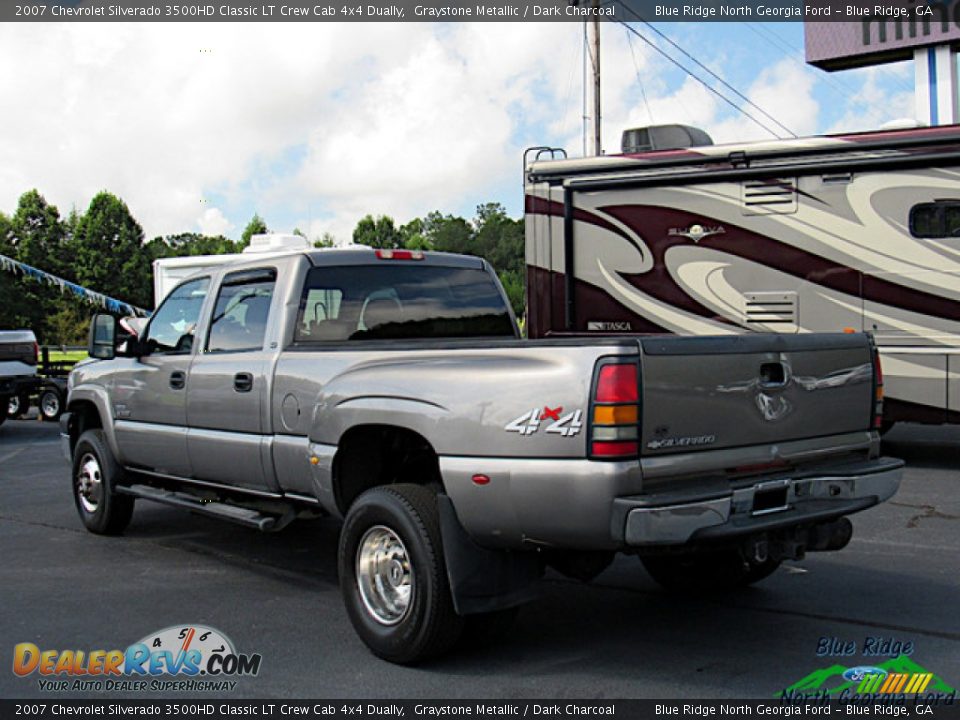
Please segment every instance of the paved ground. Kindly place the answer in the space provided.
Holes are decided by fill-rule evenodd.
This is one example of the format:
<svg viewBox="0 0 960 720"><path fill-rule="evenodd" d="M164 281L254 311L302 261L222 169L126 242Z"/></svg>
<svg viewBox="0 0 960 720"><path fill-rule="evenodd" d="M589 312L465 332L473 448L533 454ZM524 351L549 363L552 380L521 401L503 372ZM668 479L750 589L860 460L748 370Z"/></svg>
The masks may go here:
<svg viewBox="0 0 960 720"><path fill-rule="evenodd" d="M902 427L889 434L886 451L910 462L905 484L893 502L856 517L854 542L843 552L813 555L782 570L757 587L720 597L678 600L659 591L635 560L624 556L590 586L548 575L542 600L524 609L514 630L496 645L467 649L429 665L412 669L393 666L373 658L353 633L339 599L335 558L338 525L330 520L295 524L280 535L263 535L168 508L140 503L125 538L99 538L82 530L70 496L68 470L58 451L56 427L34 421L7 421L0 432L0 698L39 696L36 680L16 678L9 670L14 644L29 641L46 648L120 649L155 630L182 623L204 623L230 635L239 651L263 654L261 675L243 680L229 697L510 698L599 698L768 697L831 661L814 654L821 636L857 642L858 656L837 660L846 665L878 662L858 655L866 637L893 638L914 644L913 660L957 687L960 682L960 471L960 428Z"/></svg>

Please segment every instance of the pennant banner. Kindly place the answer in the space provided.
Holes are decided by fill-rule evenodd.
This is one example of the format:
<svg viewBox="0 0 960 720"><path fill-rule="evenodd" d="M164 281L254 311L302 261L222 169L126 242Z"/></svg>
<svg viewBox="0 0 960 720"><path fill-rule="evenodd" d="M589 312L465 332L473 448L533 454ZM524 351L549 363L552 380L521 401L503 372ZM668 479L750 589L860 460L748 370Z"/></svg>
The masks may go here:
<svg viewBox="0 0 960 720"><path fill-rule="evenodd" d="M59 288L61 292L69 292L75 296L87 302L117 314L145 317L151 315L150 311L146 310L93 291L31 266L0 254L0 269L45 283Z"/></svg>

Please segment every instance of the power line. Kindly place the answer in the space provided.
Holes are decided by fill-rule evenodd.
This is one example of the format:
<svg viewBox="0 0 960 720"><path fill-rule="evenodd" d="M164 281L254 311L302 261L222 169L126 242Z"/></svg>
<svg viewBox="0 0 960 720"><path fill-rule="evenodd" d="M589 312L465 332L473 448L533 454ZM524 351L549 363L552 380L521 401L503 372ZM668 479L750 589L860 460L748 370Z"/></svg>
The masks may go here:
<svg viewBox="0 0 960 720"><path fill-rule="evenodd" d="M639 85L643 101L651 124L655 123L650 107L642 79L638 62L636 56L632 39L628 32L626 35L632 59L634 64L638 85Z"/></svg>
<svg viewBox="0 0 960 720"><path fill-rule="evenodd" d="M732 92L743 101L747 103L794 138L798 137L798 135L730 84L665 34L649 22L645 20L621 0L617 1L651 30L686 57Z"/></svg>
<svg viewBox="0 0 960 720"><path fill-rule="evenodd" d="M670 62L699 83L707 90L739 112L777 139L782 139L780 135L706 82L695 74L681 63L672 57L637 30L624 21L618 21L624 27L643 41ZM622 4L621 0L616 0ZM625 8L630 9L625 4Z"/></svg>

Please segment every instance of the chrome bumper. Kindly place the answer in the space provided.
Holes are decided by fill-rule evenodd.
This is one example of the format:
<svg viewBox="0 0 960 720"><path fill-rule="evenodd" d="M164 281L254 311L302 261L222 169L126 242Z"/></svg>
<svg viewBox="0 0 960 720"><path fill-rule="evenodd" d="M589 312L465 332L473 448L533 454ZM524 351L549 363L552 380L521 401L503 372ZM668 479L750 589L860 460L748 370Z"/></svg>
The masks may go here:
<svg viewBox="0 0 960 720"><path fill-rule="evenodd" d="M903 472L903 461L886 458L875 462L826 476L766 479L723 496L667 505L646 506L653 499L621 498L616 501L626 513L624 540L626 545L635 547L665 545L678 545L698 540L713 540L801 524L823 522L860 511L889 499L898 490Z"/></svg>

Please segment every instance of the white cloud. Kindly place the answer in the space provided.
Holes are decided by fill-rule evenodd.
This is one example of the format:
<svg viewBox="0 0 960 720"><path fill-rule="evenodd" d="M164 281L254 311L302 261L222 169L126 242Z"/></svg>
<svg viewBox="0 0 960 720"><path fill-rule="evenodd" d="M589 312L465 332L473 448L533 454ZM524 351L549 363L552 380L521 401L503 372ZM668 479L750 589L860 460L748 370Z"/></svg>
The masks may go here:
<svg viewBox="0 0 960 720"><path fill-rule="evenodd" d="M236 226L227 219L219 208L211 207L203 211L196 222L201 233L214 236L219 235L226 235Z"/></svg>
<svg viewBox="0 0 960 720"><path fill-rule="evenodd" d="M846 112L826 131L836 133L860 131L878 128L884 124L895 120L915 118L914 93L907 89L902 89L905 85L903 78L905 69L909 70L908 63L899 65L868 68L852 72L846 80L855 82L859 80L862 84L850 97ZM896 90L889 89L889 83L885 89L882 79L893 76L901 78Z"/></svg>
<svg viewBox="0 0 960 720"><path fill-rule="evenodd" d="M521 194L520 159L524 146L552 142L578 154L581 147L581 25L577 23L342 24L64 23L0 26L0 96L5 98L4 133L0 134L0 209L12 211L21 192L36 186L65 213L74 205L82 212L95 193L105 188L123 197L150 237L197 228L204 232L237 232L256 211L280 232L299 226L315 236L329 230L343 242L363 213L388 213L400 222L436 209L450 212L479 201L517 202ZM719 142L768 136L689 77L682 78L647 46L611 23L604 26L603 75L604 147L616 153L623 128L652 123L680 122L706 128ZM815 132L823 112L815 97L813 73L785 60L767 64L744 92L798 134ZM885 111L903 104L901 96L891 97L873 75L866 74L853 100L859 107L843 117L841 125L876 124ZM718 55L708 64L724 75L726 58Z"/></svg>
<svg viewBox="0 0 960 720"><path fill-rule="evenodd" d="M576 48L580 29L574 24L260 24L90 24L0 27L0 64L16 72L0 72L0 94L16 100L0 141L0 207L12 210L20 193L35 185L59 206L84 208L94 194L104 188L123 196L149 237L211 223L222 228L228 214L236 226L257 210L271 222L270 209L301 213L304 227L320 217L342 233L365 211L395 213L399 220L477 195L516 175L519 193L518 130L551 114L558 72L554 62L558 49ZM200 216L201 207L213 194L222 216Z"/></svg>

